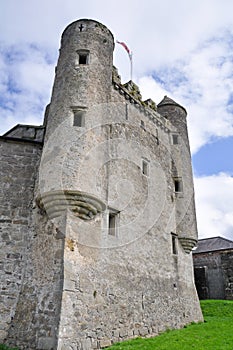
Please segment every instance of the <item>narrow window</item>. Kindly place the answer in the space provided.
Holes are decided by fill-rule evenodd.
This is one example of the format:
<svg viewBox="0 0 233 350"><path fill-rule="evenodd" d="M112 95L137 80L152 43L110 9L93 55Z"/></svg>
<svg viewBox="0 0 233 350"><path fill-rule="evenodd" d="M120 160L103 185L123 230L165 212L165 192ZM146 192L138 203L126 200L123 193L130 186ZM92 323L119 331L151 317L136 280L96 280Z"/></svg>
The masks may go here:
<svg viewBox="0 0 233 350"><path fill-rule="evenodd" d="M177 253L177 235L173 233L171 233L172 243L172 253L175 255L177 255L178 251Z"/></svg>
<svg viewBox="0 0 233 350"><path fill-rule="evenodd" d="M174 179L174 182L175 192L182 192L183 190L182 180L180 179Z"/></svg>
<svg viewBox="0 0 233 350"><path fill-rule="evenodd" d="M145 124L143 120L141 120L141 128L145 129Z"/></svg>
<svg viewBox="0 0 233 350"><path fill-rule="evenodd" d="M172 137L172 141L173 145L177 145L179 142L178 135L177 134L173 134Z"/></svg>
<svg viewBox="0 0 233 350"><path fill-rule="evenodd" d="M88 65L89 63L89 51L81 50L79 51L77 51L78 57L78 64L81 65Z"/></svg>
<svg viewBox="0 0 233 350"><path fill-rule="evenodd" d="M119 213L117 212L109 212L109 216L108 229L108 234L112 236L117 236L117 232L119 224L118 222L119 220Z"/></svg>
<svg viewBox="0 0 233 350"><path fill-rule="evenodd" d="M82 127L86 126L85 125L85 111L79 110L74 110L73 113L74 113L73 126Z"/></svg>
<svg viewBox="0 0 233 350"><path fill-rule="evenodd" d="M126 102L125 109L125 115L127 121L128 119L128 105Z"/></svg>
<svg viewBox="0 0 233 350"><path fill-rule="evenodd" d="M80 54L79 57L79 64L81 64L86 65L88 62L88 55L86 54Z"/></svg>
<svg viewBox="0 0 233 350"><path fill-rule="evenodd" d="M143 158L142 163L142 174L146 176L150 175L149 174L149 163L145 160Z"/></svg>
<svg viewBox="0 0 233 350"><path fill-rule="evenodd" d="M156 142L158 146L159 144L159 138L158 129L156 129Z"/></svg>

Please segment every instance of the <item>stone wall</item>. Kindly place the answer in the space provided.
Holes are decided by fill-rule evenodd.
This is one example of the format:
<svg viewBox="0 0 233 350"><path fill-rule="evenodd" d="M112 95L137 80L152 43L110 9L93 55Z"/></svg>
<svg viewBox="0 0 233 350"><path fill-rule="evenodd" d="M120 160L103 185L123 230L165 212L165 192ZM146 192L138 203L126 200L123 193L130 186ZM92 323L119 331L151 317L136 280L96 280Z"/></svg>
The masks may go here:
<svg viewBox="0 0 233 350"><path fill-rule="evenodd" d="M1 138L0 144L1 164L1 186L0 197L1 215L0 219L1 247L0 278L1 282L0 327L0 342L6 342L10 345L18 346L22 349L56 349L61 297L63 281L63 266L64 232L58 231L37 206L34 199L38 181L39 164L42 147L40 143L12 140L12 136Z"/></svg>
<svg viewBox="0 0 233 350"><path fill-rule="evenodd" d="M58 230L48 219L46 215L42 215L36 207L32 215L33 219L33 224L31 228L28 232L29 236L28 239L26 259L23 284L22 284L15 311L7 337L7 344L14 346L19 346L20 349L34 350L38 349L49 350L57 348L57 342L61 303L61 296L63 285L63 262L64 240L64 233Z"/></svg>
<svg viewBox="0 0 233 350"><path fill-rule="evenodd" d="M26 142L18 142L8 141L3 138L0 141L0 163L1 161L0 172L1 183L0 192L0 223L1 245L0 280L1 289L0 336L1 341L6 338L11 322L15 316L15 310L24 281L26 264L27 264L27 256L28 242L30 238L31 217L30 214L33 204L34 187L38 169L38 162L40 158L41 150L41 146Z"/></svg>
<svg viewBox="0 0 233 350"><path fill-rule="evenodd" d="M232 250L224 250L222 251L218 251L203 253L193 254L194 269L195 275L195 281L198 293L200 299L224 299L233 300L233 254Z"/></svg>

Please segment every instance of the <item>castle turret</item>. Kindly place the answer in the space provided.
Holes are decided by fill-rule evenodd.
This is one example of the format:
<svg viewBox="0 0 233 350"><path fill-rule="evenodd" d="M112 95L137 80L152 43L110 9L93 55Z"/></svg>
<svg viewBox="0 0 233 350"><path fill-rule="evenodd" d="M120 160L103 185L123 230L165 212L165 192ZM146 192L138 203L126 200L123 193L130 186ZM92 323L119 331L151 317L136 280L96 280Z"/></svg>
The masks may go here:
<svg viewBox="0 0 233 350"><path fill-rule="evenodd" d="M72 112L77 114L88 106L94 105L100 103L108 102L110 94L112 75L114 41L112 33L102 24L96 21L87 19L81 19L70 24L63 33L61 43L60 53L57 67L56 68L56 74L47 122L46 140L56 127L64 121Z"/></svg>
<svg viewBox="0 0 233 350"><path fill-rule="evenodd" d="M196 244L198 235L197 232L194 195L193 186L193 179L191 161L189 142L186 117L187 117L187 113L184 107L180 105L170 98L166 96L158 105L158 112L168 120L174 127L174 132L171 131L171 142L174 146L171 148L172 160L172 168L176 198L176 223L177 227L176 230L180 241L185 251L189 253Z"/></svg>
<svg viewBox="0 0 233 350"><path fill-rule="evenodd" d="M158 104L157 109L159 113L171 122L171 123L177 130L181 136L186 145L188 151L189 149L189 144L187 126L186 117L187 119L187 112L185 108L170 98L166 96L165 96L163 100Z"/></svg>
<svg viewBox="0 0 233 350"><path fill-rule="evenodd" d="M46 124L45 145L41 161L39 189L41 196L39 200L40 204L45 206L48 213L53 217L61 215L67 208L71 208L75 215L87 220L92 219L105 205L96 196L95 187L89 176L78 176L82 167L82 161L86 151L93 142L94 132L92 132L93 123L101 124L101 118L103 114L100 109L110 100L112 83L113 55L114 42L112 33L102 24L94 20L82 19L69 25L63 33L61 43L60 54L57 67L51 102L46 114ZM103 154L97 156L95 161L99 162ZM73 159L74 165L66 164ZM95 172L90 171L93 180ZM66 172L68 167L71 172Z"/></svg>

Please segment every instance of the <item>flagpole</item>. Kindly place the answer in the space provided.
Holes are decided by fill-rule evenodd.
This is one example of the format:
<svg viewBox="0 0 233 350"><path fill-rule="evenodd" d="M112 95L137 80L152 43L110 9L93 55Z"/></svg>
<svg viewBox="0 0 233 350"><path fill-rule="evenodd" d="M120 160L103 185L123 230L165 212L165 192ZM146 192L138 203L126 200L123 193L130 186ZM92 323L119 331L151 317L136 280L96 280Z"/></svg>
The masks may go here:
<svg viewBox="0 0 233 350"><path fill-rule="evenodd" d="M130 57L130 80L132 81L133 67L133 54L131 50Z"/></svg>

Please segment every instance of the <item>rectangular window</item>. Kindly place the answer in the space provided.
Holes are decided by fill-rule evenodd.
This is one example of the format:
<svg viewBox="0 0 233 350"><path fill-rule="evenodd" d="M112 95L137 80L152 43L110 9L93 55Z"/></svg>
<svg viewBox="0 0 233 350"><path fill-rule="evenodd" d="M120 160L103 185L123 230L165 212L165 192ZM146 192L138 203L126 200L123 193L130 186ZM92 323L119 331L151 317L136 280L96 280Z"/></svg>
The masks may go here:
<svg viewBox="0 0 233 350"><path fill-rule="evenodd" d="M178 193L183 192L183 187L182 180L180 178L176 178L175 180L174 178L174 182L175 192L176 192Z"/></svg>
<svg viewBox="0 0 233 350"><path fill-rule="evenodd" d="M76 110L78 111L73 111L74 115L73 126L84 127L85 125L85 113L84 111Z"/></svg>
<svg viewBox="0 0 233 350"><path fill-rule="evenodd" d="M125 115L127 121L128 119L128 105L126 102L125 109Z"/></svg>
<svg viewBox="0 0 233 350"><path fill-rule="evenodd" d="M149 163L145 160L143 158L142 163L142 174L146 176L149 176Z"/></svg>
<svg viewBox="0 0 233 350"><path fill-rule="evenodd" d="M71 109L73 113L73 126L82 127L86 126L85 125L85 122L87 107L83 106L71 106Z"/></svg>
<svg viewBox="0 0 233 350"><path fill-rule="evenodd" d="M78 57L78 64L81 65L88 65L89 63L89 51L85 50L79 50L77 51Z"/></svg>
<svg viewBox="0 0 233 350"><path fill-rule="evenodd" d="M172 137L172 141L173 145L175 145L179 144L179 139L177 134L173 134Z"/></svg>
<svg viewBox="0 0 233 350"><path fill-rule="evenodd" d="M110 211L109 213L108 230L108 234L116 237L118 232L119 222L119 212L115 211Z"/></svg>
<svg viewBox="0 0 233 350"><path fill-rule="evenodd" d="M88 55L86 54L80 54L79 57L79 64L84 64L84 65L88 63Z"/></svg>
<svg viewBox="0 0 233 350"><path fill-rule="evenodd" d="M171 233L172 243L172 253L175 255L177 255L178 251L177 250L177 235L175 233Z"/></svg>

